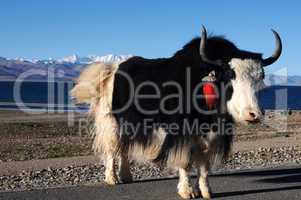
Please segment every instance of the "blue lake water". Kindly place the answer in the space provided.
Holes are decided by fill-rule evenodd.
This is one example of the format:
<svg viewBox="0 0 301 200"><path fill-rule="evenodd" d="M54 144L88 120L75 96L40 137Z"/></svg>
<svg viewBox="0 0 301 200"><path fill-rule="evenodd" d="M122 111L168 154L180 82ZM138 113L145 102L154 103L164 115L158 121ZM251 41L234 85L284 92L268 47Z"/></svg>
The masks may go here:
<svg viewBox="0 0 301 200"><path fill-rule="evenodd" d="M86 106L80 106L74 107L71 99L69 96L69 92L72 87L74 83L70 82L54 82L50 83L46 82L24 82L4 81L0 81L0 108L5 109L11 109L22 108L27 107L32 109L37 108L46 108L54 110L63 110L86 109ZM265 109L269 109L272 110L276 109L283 110L288 109L297 110L301 110L301 86L271 86L260 92L259 98L261 106ZM25 104L18 105L16 104L21 102Z"/></svg>
<svg viewBox="0 0 301 200"><path fill-rule="evenodd" d="M70 97L69 94L70 89L75 85L71 82L22 82L4 81L0 81L0 108L15 108L19 107L22 108L26 107L34 109L35 108L47 108L56 110L58 109L63 110L67 110L74 109L74 106Z"/></svg>

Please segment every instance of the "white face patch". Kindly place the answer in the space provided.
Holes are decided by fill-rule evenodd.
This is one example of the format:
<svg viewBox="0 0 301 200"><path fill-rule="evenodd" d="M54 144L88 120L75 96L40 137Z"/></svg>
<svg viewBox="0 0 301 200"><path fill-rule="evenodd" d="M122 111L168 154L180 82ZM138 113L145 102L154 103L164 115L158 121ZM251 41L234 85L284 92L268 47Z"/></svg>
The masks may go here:
<svg viewBox="0 0 301 200"><path fill-rule="evenodd" d="M260 60L246 59L242 59L234 58L228 63L235 72L235 78L231 81L233 89L233 93L231 99L227 103L227 107L228 111L233 117L235 121L244 123L248 121L251 122L257 120L259 120L262 114L258 104L258 100L256 96L256 92L261 89L264 85L263 78L263 68Z"/></svg>

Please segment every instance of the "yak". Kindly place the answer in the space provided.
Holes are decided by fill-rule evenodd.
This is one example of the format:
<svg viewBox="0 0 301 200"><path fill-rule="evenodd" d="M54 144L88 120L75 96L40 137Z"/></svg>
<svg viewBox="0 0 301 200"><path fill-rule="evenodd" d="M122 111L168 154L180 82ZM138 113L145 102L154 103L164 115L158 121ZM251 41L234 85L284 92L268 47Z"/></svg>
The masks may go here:
<svg viewBox="0 0 301 200"><path fill-rule="evenodd" d="M207 31L203 25L201 37L194 38L170 58L148 59L136 56L130 58L123 62L115 64L94 63L84 69L71 92L72 96L76 98L79 103L90 103L89 115L94 121L93 135L94 139L93 148L96 154L105 160L105 183L112 185L132 181L129 160L136 160L149 161L159 165L178 169L179 174L178 193L181 197L187 199L201 196L206 199L211 199L211 191L208 181L208 172L214 164L225 160L229 154L233 138L233 130L235 123L247 124L260 122L263 116L258 100L258 91L264 86L264 67L272 64L281 56L282 44L279 34L272 29L276 42L276 49L273 55L267 58L263 58L262 54L239 49L234 43L220 36L211 36L207 38ZM189 173L192 168L196 168L198 176L196 187L192 185ZM118 178L114 165L119 164Z"/></svg>

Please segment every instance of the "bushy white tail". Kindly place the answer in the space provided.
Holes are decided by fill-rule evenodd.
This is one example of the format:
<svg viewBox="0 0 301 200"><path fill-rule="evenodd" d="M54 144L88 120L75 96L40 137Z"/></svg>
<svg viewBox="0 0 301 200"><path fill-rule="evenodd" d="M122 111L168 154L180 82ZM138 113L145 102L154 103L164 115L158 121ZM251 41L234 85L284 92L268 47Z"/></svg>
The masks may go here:
<svg viewBox="0 0 301 200"><path fill-rule="evenodd" d="M95 113L95 107L99 102L100 98L104 102L111 104L112 99L112 95L113 85L107 83L111 80L113 75L114 75L118 68L118 64L114 64L108 65L100 62L98 63L94 63L88 66L82 71L80 75L76 81L76 85L74 87L70 92L70 94L76 101L76 103L85 103L90 104L90 114Z"/></svg>
<svg viewBox="0 0 301 200"><path fill-rule="evenodd" d="M70 91L71 96L75 98L77 103L85 103L90 104L90 108L89 113L94 122L94 126L91 130L91 135L94 139L93 148L96 154L100 156L106 155L107 156L113 156L117 154L119 148L118 137L118 126L115 119L112 114L112 100L114 81L114 75L117 70L119 65L117 64L108 65L103 63L95 63L88 66L82 72L77 80L77 82L73 89Z"/></svg>

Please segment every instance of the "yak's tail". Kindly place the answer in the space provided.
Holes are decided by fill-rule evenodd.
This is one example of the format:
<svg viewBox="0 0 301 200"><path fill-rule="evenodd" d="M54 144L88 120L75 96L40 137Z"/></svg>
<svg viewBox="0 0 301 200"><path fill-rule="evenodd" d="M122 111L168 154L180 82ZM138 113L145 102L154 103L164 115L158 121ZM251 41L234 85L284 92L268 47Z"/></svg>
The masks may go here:
<svg viewBox="0 0 301 200"><path fill-rule="evenodd" d="M114 75L118 68L118 64L112 64L110 65L98 62L99 63L94 63L88 66L81 72L80 76L76 79L76 84L70 92L70 96L74 98L76 103L83 103L90 104L89 114L95 114L95 107L101 98L104 98L101 100L111 104L112 94L108 94L108 92L112 92L112 88L107 88L108 86L112 87L112 85L107 83L110 78ZM112 107L109 105L110 109Z"/></svg>
<svg viewBox="0 0 301 200"><path fill-rule="evenodd" d="M118 64L109 65L102 63L95 63L90 65L84 70L82 72L77 80L77 83L71 91L71 96L75 98L77 103L85 103L90 104L89 117L93 125L90 130L90 134L94 139L93 145L93 149L97 155L101 156L106 155L117 155L119 151L118 132L118 127L115 119L112 114L112 100L114 81L115 74L118 68Z"/></svg>

